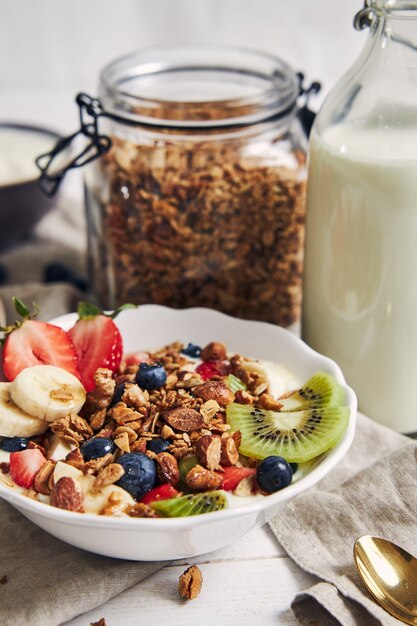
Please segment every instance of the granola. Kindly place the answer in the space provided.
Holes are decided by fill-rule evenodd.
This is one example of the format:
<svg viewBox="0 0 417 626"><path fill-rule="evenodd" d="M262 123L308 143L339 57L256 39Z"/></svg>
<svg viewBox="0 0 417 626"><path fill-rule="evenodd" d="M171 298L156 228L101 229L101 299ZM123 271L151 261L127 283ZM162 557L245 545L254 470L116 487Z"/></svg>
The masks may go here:
<svg viewBox="0 0 417 626"><path fill-rule="evenodd" d="M246 140L171 140L138 144L113 136L113 149L95 164L97 180L106 181L106 185L89 186L87 197L94 218L102 232L93 252L93 278L98 298L105 307L112 308L124 302L164 304L176 308L203 306L214 308L244 318L264 320L287 327L300 320L302 288L305 200L305 155L300 152L288 155L278 141L272 143L272 156L266 158L250 153Z"/></svg>
<svg viewBox="0 0 417 626"><path fill-rule="evenodd" d="M264 487L261 468L269 459L285 465L280 468L291 482L294 468L279 456L251 455L242 444L242 431L232 426L230 410L242 412L255 423L261 447L278 436L263 419L263 411L281 411L286 402L293 412L294 405L316 395L307 387L296 392L290 372L286 383L282 379L280 393L274 395L268 368L276 365L254 360L239 354L229 355L224 344L212 342L204 348L176 342L152 352L142 354L145 360L135 365L122 363L117 371L98 369L95 376L96 386L87 396L79 415L71 414L53 421L44 434L28 438L27 447L40 464L27 495L65 510L80 513L94 513L104 516L126 516L140 518L197 514L223 509L235 498L262 497L283 487ZM14 475L8 459L0 464L2 484L13 486ZM312 432L321 418L312 409L312 422L306 428ZM283 415L284 422L292 419L294 412ZM171 509L163 509L165 501Z"/></svg>

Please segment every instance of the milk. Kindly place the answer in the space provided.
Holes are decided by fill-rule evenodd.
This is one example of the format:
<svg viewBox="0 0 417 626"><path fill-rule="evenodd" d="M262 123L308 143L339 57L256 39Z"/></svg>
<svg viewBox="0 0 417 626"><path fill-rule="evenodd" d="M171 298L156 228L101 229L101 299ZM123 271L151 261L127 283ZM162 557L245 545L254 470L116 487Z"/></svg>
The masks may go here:
<svg viewBox="0 0 417 626"><path fill-rule="evenodd" d="M358 126L338 125L325 130L321 138L313 131L311 139L306 234L303 337L311 346L336 360L358 396L360 409L374 419L399 431L409 433L417 431L417 271L417 122L409 115L399 116L397 110L397 118L403 121L395 126L383 124L383 115Z"/></svg>

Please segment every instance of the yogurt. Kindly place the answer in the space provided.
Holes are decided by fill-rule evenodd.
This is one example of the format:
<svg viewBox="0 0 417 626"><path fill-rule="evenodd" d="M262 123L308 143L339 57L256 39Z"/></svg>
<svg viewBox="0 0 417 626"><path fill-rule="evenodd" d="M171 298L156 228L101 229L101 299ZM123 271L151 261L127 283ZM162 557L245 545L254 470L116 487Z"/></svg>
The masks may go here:
<svg viewBox="0 0 417 626"><path fill-rule="evenodd" d="M0 186L25 182L37 179L39 176L39 171L35 163L35 159L40 155L49 152L56 142L55 135L33 129L8 126L0 126Z"/></svg>

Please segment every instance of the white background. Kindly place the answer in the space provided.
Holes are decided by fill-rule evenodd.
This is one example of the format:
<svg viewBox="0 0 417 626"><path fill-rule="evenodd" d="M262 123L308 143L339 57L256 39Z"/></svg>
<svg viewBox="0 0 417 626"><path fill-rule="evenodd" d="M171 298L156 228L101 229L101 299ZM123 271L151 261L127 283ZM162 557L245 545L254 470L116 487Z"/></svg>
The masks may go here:
<svg viewBox="0 0 417 626"><path fill-rule="evenodd" d="M86 90L92 94L96 93L98 74L101 67L117 56L144 46L165 43L199 42L244 45L270 52L280 56L296 69L304 71L309 80L322 80L324 94L355 59L364 41L364 34L353 31L352 20L355 12L362 7L361 0L0 0L0 120L38 122L63 131L74 130L77 120L73 97L79 91Z"/></svg>

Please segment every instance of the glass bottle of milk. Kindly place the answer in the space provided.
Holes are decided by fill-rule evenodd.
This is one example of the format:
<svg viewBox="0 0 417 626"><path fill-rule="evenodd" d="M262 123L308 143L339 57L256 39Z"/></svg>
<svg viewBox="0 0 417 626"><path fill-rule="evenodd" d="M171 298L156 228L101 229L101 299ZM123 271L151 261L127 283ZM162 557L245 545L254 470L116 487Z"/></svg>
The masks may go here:
<svg viewBox="0 0 417 626"><path fill-rule="evenodd" d="M417 433L417 3L400 0L367 0L364 8L355 18L356 28L370 27L367 43L357 62L332 90L317 117L311 134L307 210L304 291L303 338L314 348L336 360L358 396L359 408L372 418L400 432Z"/></svg>

